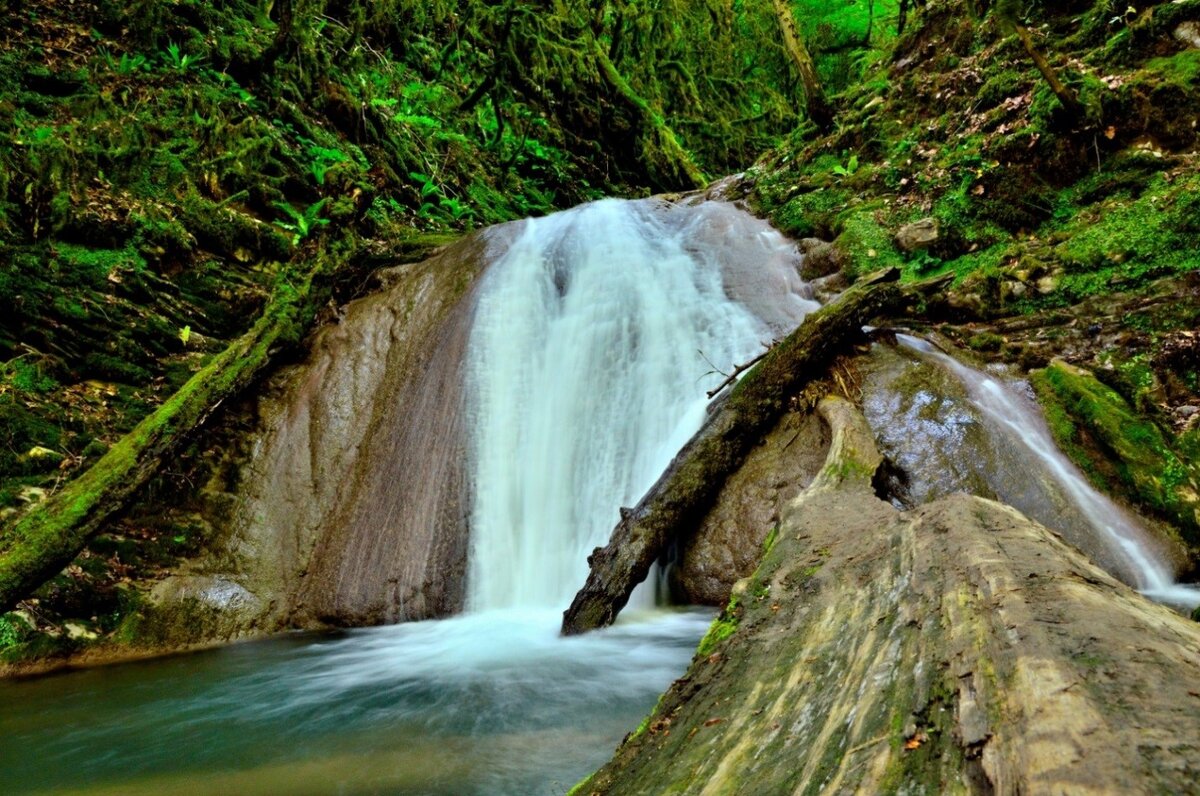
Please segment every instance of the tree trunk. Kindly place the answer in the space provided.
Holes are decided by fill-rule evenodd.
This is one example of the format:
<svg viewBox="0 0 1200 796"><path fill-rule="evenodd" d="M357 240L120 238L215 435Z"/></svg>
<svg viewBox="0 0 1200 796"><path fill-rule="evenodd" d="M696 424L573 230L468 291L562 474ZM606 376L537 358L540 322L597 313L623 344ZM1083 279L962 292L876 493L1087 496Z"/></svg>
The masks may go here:
<svg viewBox="0 0 1200 796"><path fill-rule="evenodd" d="M643 129L643 161L648 170L658 173L652 175L669 187L703 188L708 181L691 156L680 144L674 133L657 110L634 90L620 73L597 40L593 48L602 79L634 110Z"/></svg>
<svg viewBox="0 0 1200 796"><path fill-rule="evenodd" d="M772 0L776 17L781 31L786 52L797 69L804 89L807 115L823 132L832 127L834 112L825 95L820 83L814 62L797 28L794 17L787 0Z"/></svg>
<svg viewBox="0 0 1200 796"><path fill-rule="evenodd" d="M1081 118L1084 113L1084 109L1074 91L1064 84L1046 58L1037 48L1028 29L1013 19L1008 19L1008 23L1015 31L1023 47L1049 85L1056 97L1073 119Z"/></svg>
<svg viewBox="0 0 1200 796"><path fill-rule="evenodd" d="M177 392L110 449L98 462L59 491L26 512L0 533L0 613L4 613L71 562L106 519L123 507L126 500L152 477L166 457L224 401L238 394L270 361L280 347L298 341L307 328L313 278L324 262L323 258L302 274L283 272L258 322L200 371Z"/></svg>
<svg viewBox="0 0 1200 796"><path fill-rule="evenodd" d="M709 423L679 453L667 470L634 510L624 510L607 547L597 548L589 558L591 569L587 582L564 614L563 632L569 636L612 624L635 586L644 579L653 561L683 530L696 525L711 505L726 478L733 473L786 409L788 400L850 340L861 334L861 326L887 309L898 306L905 295L893 282L900 275L894 268L867 279L844 293L837 301L813 313L741 380Z"/></svg>
<svg viewBox="0 0 1200 796"><path fill-rule="evenodd" d="M1023 47L1063 107L1075 119L1082 117L1084 110L1075 92L1065 85L1044 55L1037 49L1030 32L1021 22L1021 6L1016 0L1000 0L993 5L993 12L999 20L1000 24L1012 30L1017 36Z"/></svg>

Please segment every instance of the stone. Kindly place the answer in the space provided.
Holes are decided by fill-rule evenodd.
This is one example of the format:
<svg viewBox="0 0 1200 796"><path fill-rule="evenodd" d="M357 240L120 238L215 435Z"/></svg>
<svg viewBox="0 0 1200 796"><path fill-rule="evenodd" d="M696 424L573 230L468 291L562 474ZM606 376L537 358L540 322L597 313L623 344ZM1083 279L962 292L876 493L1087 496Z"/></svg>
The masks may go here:
<svg viewBox="0 0 1200 796"><path fill-rule="evenodd" d="M83 640L88 641L97 639L99 635L82 624L71 622L64 623L64 629L67 637L73 640Z"/></svg>
<svg viewBox="0 0 1200 796"><path fill-rule="evenodd" d="M775 543L719 622L726 632L707 636L686 675L674 682L649 718L577 792L590 794L845 793L920 793L961 783L964 793L1173 793L1194 791L1200 729L1195 683L1200 681L1200 628L1188 618L1151 602L1100 569L1049 530L1004 504L959 493L902 513L875 497L868 475L880 458L868 434L842 433L864 425L844 406L841 419L828 413L835 439L822 474L784 509Z"/></svg>
<svg viewBox="0 0 1200 796"><path fill-rule="evenodd" d="M844 258L841 251L831 243L823 241L817 241L817 245L810 248L804 255L800 269L800 274L803 279L810 281L836 273L842 269Z"/></svg>
<svg viewBox="0 0 1200 796"><path fill-rule="evenodd" d="M734 584L752 573L766 538L778 522L783 506L813 479L823 464L829 440L823 423L812 414L789 413L752 453L721 490L716 502L696 531L682 546L679 565L672 572L672 591L691 603L725 606Z"/></svg>
<svg viewBox="0 0 1200 796"><path fill-rule="evenodd" d="M1172 34L1176 40L1190 47L1200 49L1200 22L1190 20L1180 23L1174 30Z"/></svg>
<svg viewBox="0 0 1200 796"><path fill-rule="evenodd" d="M58 461L63 459L63 454L43 446L33 446L25 454L26 458L33 460L49 460Z"/></svg>
<svg viewBox="0 0 1200 796"><path fill-rule="evenodd" d="M1037 280L1036 287L1037 291L1043 295L1047 295L1051 293L1058 287L1059 281L1055 276L1049 275Z"/></svg>
<svg viewBox="0 0 1200 796"><path fill-rule="evenodd" d="M26 503L36 503L45 500L47 494L47 490L43 488L34 486L25 486L20 488L17 494L18 499Z"/></svg>
<svg viewBox="0 0 1200 796"><path fill-rule="evenodd" d="M814 250L823 246L828 245L828 242L819 238L811 237L800 239L797 243L797 250L803 255L807 255Z"/></svg>
<svg viewBox="0 0 1200 796"><path fill-rule="evenodd" d="M909 253L927 249L940 239L937 221L931 217L927 217L903 226L896 233L895 242L902 251Z"/></svg>
<svg viewBox="0 0 1200 796"><path fill-rule="evenodd" d="M848 288L849 284L844 274L839 271L812 281L810 285L815 298L823 304L827 304Z"/></svg>

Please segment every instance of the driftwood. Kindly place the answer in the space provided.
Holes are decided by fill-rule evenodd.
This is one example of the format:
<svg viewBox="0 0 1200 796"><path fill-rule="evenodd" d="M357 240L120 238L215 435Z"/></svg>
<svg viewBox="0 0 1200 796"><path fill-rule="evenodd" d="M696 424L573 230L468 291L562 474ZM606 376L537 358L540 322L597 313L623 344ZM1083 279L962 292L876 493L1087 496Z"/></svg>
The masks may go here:
<svg viewBox="0 0 1200 796"><path fill-rule="evenodd" d="M166 457L224 401L240 392L272 359L273 353L302 337L311 315L313 277L322 266L320 259L303 275L284 270L259 320L108 451L95 464L56 493L18 517L10 526L0 531L0 613L4 613L71 562L106 519L122 508L129 497L152 477Z"/></svg>
<svg viewBox="0 0 1200 796"><path fill-rule="evenodd" d="M892 268L862 280L833 303L813 313L738 383L722 406L701 431L685 446L656 484L633 510L624 510L607 547L597 548L589 558L591 571L585 585L564 614L563 632L570 636L613 623L636 584L644 579L653 561L679 532L697 523L707 511L725 479L740 466L749 452L785 411L789 397L795 394L813 373L820 371L849 340L857 338L865 322L902 303L906 294L894 283L900 273Z"/></svg>
<svg viewBox="0 0 1200 796"><path fill-rule="evenodd" d="M727 376L723 382L714 389L707 391L706 396L711 399L730 385L736 382L740 375L755 365L769 354L773 346L773 343L762 352L746 362L736 366Z"/></svg>

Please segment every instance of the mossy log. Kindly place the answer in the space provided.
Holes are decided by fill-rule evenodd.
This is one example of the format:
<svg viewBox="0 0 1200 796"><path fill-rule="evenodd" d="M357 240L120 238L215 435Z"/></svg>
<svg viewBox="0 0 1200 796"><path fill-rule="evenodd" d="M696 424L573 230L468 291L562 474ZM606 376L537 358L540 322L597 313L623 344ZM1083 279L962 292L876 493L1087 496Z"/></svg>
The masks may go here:
<svg viewBox="0 0 1200 796"><path fill-rule="evenodd" d="M856 338L866 322L903 302L905 294L895 283L899 272L893 268L865 279L844 293L837 301L809 315L804 322L741 380L706 426L689 442L634 510L625 510L606 548L597 548L589 558L591 569L587 582L564 614L563 632L569 636L612 624L636 585L644 579L653 561L682 530L695 526L710 507L726 478L741 465L750 451L771 428L785 410L788 401L814 373L818 373L848 341Z"/></svg>
<svg viewBox="0 0 1200 796"><path fill-rule="evenodd" d="M99 461L56 493L23 514L0 533L0 613L7 611L71 562L81 552L91 535L139 489L159 468L165 458L224 401L237 394L271 361L272 354L288 343L297 342L306 330L311 312L314 276L325 263L320 257L309 270L299 273L287 268L280 274L268 303L256 324L192 377L185 385L113 446Z"/></svg>
<svg viewBox="0 0 1200 796"><path fill-rule="evenodd" d="M707 185L707 179L690 155L679 142L675 134L662 116L648 101L637 93L615 66L598 41L593 49L600 73L606 83L634 110L643 126L643 153L644 165L664 183L664 187L677 187L699 189Z"/></svg>
<svg viewBox="0 0 1200 796"><path fill-rule="evenodd" d="M799 33L790 4L784 0L773 0L773 7L783 40L784 49L798 72L805 96L805 109L810 119L823 131L830 130L834 120L834 111L826 96L819 79L814 61Z"/></svg>
<svg viewBox="0 0 1200 796"><path fill-rule="evenodd" d="M902 513L875 496L870 474L881 460L863 416L843 400L826 398L820 408L835 437L821 476L786 507L774 540L751 577L738 583L728 607L702 641L687 673L673 684L641 726L624 740L609 763L570 791L576 796L660 794L937 793L1193 793L1200 750L1200 697L1200 625L1149 601L1101 570L1051 532L1005 505L960 494Z"/></svg>

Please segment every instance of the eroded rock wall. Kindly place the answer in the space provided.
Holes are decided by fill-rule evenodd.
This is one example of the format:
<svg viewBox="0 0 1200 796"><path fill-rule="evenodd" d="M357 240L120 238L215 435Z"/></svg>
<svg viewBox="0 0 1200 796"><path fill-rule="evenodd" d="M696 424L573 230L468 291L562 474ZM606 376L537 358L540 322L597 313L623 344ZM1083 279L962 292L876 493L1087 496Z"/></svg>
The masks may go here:
<svg viewBox="0 0 1200 796"><path fill-rule="evenodd" d="M276 378L259 404L260 427L243 470L227 542L156 587L154 598L161 625L177 625L180 609L206 618L204 640L267 632L285 627L370 624L444 616L460 609L463 598L468 508L463 487L463 409L459 373L472 310L471 288L484 267L484 251L506 235L507 226L465 239L435 258L387 273L385 289L347 306L338 323L325 328L314 341L308 360Z"/></svg>

